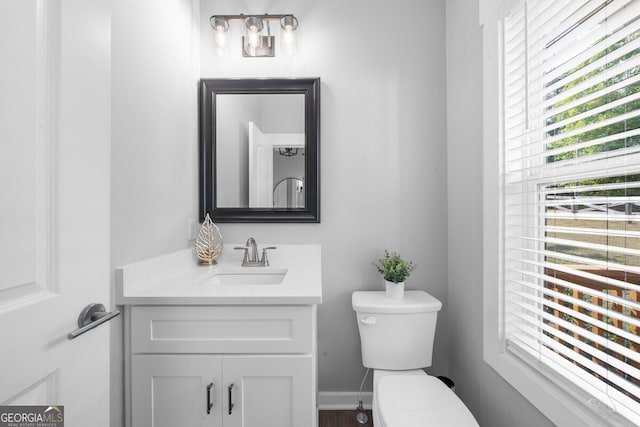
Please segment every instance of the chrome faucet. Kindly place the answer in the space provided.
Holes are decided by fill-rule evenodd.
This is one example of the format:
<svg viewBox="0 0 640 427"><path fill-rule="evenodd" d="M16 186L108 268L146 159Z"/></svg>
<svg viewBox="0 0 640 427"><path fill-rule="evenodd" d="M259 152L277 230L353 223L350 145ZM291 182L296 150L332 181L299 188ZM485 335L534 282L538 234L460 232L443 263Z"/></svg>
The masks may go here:
<svg viewBox="0 0 640 427"><path fill-rule="evenodd" d="M262 253L261 259L258 259L258 250L256 242L254 238L250 237L247 241L245 247L236 247L233 249L240 250L244 250L244 255L243 260L241 265L244 267L269 266L269 263L267 255L267 250L278 249L275 247L267 247L263 248Z"/></svg>
<svg viewBox="0 0 640 427"><path fill-rule="evenodd" d="M250 263L257 263L258 261L258 251L256 242L254 238L250 237L247 241L245 246L247 247L247 251L245 253L248 257L247 262Z"/></svg>

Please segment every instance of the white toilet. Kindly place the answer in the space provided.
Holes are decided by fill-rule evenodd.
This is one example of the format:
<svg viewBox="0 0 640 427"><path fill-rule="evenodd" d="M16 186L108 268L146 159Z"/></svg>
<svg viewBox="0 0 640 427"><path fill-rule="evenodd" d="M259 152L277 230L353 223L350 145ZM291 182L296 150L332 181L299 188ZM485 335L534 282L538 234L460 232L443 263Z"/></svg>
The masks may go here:
<svg viewBox="0 0 640 427"><path fill-rule="evenodd" d="M386 297L385 292L366 291L352 293L352 306L356 313L361 341L363 366L374 369L373 384L373 421L375 427L478 427L478 423L463 402L440 379L426 374L422 368L431 366L437 314L443 305L440 301L423 291L406 291L403 299L393 299Z"/></svg>

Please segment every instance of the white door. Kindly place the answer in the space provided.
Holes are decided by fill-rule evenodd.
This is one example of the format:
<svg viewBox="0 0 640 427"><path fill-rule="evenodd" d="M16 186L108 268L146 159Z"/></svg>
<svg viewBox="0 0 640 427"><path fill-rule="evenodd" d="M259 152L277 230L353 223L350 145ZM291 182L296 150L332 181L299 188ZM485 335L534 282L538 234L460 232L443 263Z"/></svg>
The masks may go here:
<svg viewBox="0 0 640 427"><path fill-rule="evenodd" d="M295 427L316 425L316 413L314 393L312 356L225 356L223 360L223 398L225 402L223 409L224 427ZM233 385L229 392L229 385Z"/></svg>
<svg viewBox="0 0 640 427"><path fill-rule="evenodd" d="M255 123L249 121L249 207L254 208L273 208L273 147L271 141L259 128Z"/></svg>
<svg viewBox="0 0 640 427"><path fill-rule="evenodd" d="M0 3L0 177L0 372L0 405L63 405L66 426L109 426L109 329L108 322L72 340L67 337L77 326L78 313L89 303L103 303L109 308L110 264L109 146L110 136L110 2L103 0L5 0Z"/></svg>
<svg viewBox="0 0 640 427"><path fill-rule="evenodd" d="M138 427L219 427L222 423L222 411L221 356L203 355L134 355L132 359L132 425Z"/></svg>

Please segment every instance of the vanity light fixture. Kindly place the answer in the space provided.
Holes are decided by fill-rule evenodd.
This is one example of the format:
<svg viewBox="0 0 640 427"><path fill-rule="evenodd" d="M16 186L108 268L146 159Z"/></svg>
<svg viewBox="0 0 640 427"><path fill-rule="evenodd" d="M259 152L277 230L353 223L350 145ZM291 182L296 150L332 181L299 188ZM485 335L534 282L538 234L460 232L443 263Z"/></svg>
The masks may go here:
<svg viewBox="0 0 640 427"><path fill-rule="evenodd" d="M277 14L247 15L241 14L239 15L214 15L210 17L210 24L214 31L214 43L216 55L223 56L228 50L229 39L228 35L230 27L229 21L236 20L243 21L242 29L243 33L242 40L242 56L247 57L275 57L275 36L271 34L270 22L279 20L280 28L280 51L289 57L297 53L297 36L298 20L293 14Z"/></svg>

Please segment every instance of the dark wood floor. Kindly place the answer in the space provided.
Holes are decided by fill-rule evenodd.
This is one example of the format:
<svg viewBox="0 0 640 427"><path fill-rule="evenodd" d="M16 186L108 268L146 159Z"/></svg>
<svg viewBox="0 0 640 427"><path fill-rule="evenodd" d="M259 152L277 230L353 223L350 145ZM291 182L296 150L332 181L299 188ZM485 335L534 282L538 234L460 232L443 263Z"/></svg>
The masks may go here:
<svg viewBox="0 0 640 427"><path fill-rule="evenodd" d="M371 410L364 411L367 413L369 419L366 424L359 424L356 420L357 411L353 410L321 410L319 413L319 427L373 427Z"/></svg>

